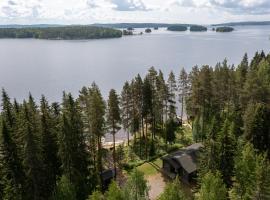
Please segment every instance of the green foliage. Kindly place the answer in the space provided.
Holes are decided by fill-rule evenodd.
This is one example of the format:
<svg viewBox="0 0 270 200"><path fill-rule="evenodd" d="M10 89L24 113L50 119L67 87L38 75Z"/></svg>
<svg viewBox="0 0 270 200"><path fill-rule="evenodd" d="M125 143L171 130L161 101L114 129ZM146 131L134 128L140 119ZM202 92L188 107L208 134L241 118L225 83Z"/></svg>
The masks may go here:
<svg viewBox="0 0 270 200"><path fill-rule="evenodd" d="M182 25L172 25L174 26L169 26L167 29L167 30L172 31L187 31L187 27Z"/></svg>
<svg viewBox="0 0 270 200"><path fill-rule="evenodd" d="M125 200L123 196L123 194L121 190L117 184L117 183L113 181L110 185L108 190L105 195L106 199L107 200Z"/></svg>
<svg viewBox="0 0 270 200"><path fill-rule="evenodd" d="M202 179L200 188L198 193L196 197L197 200L226 200L227 198L227 190L225 185L222 180L221 175L220 173L214 173L208 172Z"/></svg>
<svg viewBox="0 0 270 200"><path fill-rule="evenodd" d="M88 200L105 200L104 196L103 195L100 191L94 191L88 198Z"/></svg>
<svg viewBox="0 0 270 200"><path fill-rule="evenodd" d="M260 199L267 199L270 197L269 192L270 183L269 174L269 160L264 156L258 155L251 144L247 143L239 153L236 157L235 164L235 180L232 188L230 192L230 198L233 200L241 199L245 200Z"/></svg>
<svg viewBox="0 0 270 200"><path fill-rule="evenodd" d="M216 32L230 32L234 31L234 28L230 27L217 27L216 30Z"/></svg>
<svg viewBox="0 0 270 200"><path fill-rule="evenodd" d="M179 180L179 177L176 177L176 178L172 183L168 183L166 186L164 191L158 199L159 200L187 200L187 198L181 188L181 184Z"/></svg>
<svg viewBox="0 0 270 200"><path fill-rule="evenodd" d="M149 189L147 185L147 181L144 178L144 174L141 172L135 169L131 174L123 190L124 199L135 200L147 200L148 198L148 193Z"/></svg>
<svg viewBox="0 0 270 200"><path fill-rule="evenodd" d="M109 28L96 27L92 26L66 26L62 27L58 27L38 28L1 28L0 31L0 38L27 38L46 39L69 40L89 39L110 38L117 38L122 36L122 32L118 30Z"/></svg>
<svg viewBox="0 0 270 200"><path fill-rule="evenodd" d="M51 196L53 190L56 184L56 177L59 175L60 171L60 164L58 156L57 135L57 130L54 125L52 114L50 111L50 108L48 103L44 96L42 96L41 103L41 136L42 153L44 165L44 168L46 176L45 184L44 186L47 190L46 195L47 193L47 198Z"/></svg>
<svg viewBox="0 0 270 200"><path fill-rule="evenodd" d="M83 125L80 112L79 113L79 108L77 104L73 99L70 93L68 95L64 93L63 100L63 114L62 131L60 136L59 153L62 162L62 166L63 173L75 187L77 195L77 199L85 199L87 192L87 188L88 182L87 178L89 174L88 167L88 155L86 151L86 146L83 131Z"/></svg>
<svg viewBox="0 0 270 200"><path fill-rule="evenodd" d="M165 128L166 140L167 142L172 143L175 141L176 137L176 133L178 126L178 125L175 121L174 119L169 119L166 123L165 127L167 128Z"/></svg>
<svg viewBox="0 0 270 200"><path fill-rule="evenodd" d="M109 94L108 106L107 109L108 109L107 114L107 122L108 128L111 133L113 136L113 154L114 168L116 171L116 154L115 139L115 135L120 128L121 128L120 125L121 120L120 116L119 99L117 94L115 90L113 89L112 89Z"/></svg>
<svg viewBox="0 0 270 200"><path fill-rule="evenodd" d="M252 104L250 103L247 108L244 117L244 134L245 138L253 144L255 148L261 151L262 152L266 151L270 152L270 138L269 134L270 128L269 123L270 111L268 107L264 104L260 103Z"/></svg>
<svg viewBox="0 0 270 200"><path fill-rule="evenodd" d="M190 31L193 32L198 32L207 31L207 27L198 25L194 25L190 27Z"/></svg>
<svg viewBox="0 0 270 200"><path fill-rule="evenodd" d="M52 199L55 200L76 200L76 190L74 186L69 180L66 176L62 176L60 180L57 183L55 193Z"/></svg>

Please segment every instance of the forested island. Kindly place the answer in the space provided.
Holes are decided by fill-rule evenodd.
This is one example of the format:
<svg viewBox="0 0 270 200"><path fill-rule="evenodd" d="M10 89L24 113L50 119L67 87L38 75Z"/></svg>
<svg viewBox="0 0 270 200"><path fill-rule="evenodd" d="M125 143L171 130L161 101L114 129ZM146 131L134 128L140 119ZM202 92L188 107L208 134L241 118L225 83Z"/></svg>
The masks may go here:
<svg viewBox="0 0 270 200"><path fill-rule="evenodd" d="M162 71L151 67L145 76L138 75L123 84L122 91L118 92L113 89L109 92L108 99L104 99L98 86L94 83L90 86L82 87L77 98L64 91L62 102L48 102L43 95L40 100L35 100L31 94L22 103L10 99L7 92L3 89L2 94L0 125L0 199L45 200L149 200L149 189L145 175L163 173L161 159L165 155L195 143L204 144L198 160L198 172L192 180L193 184L180 183L182 174L167 180L167 185L158 200L251 200L255 199L266 200L270 198L270 94L270 54L257 53L250 61L246 53L239 65L229 65L226 60L213 66L206 65L193 67L190 73L181 68L176 76L172 71L166 79ZM125 129L129 137L126 144L116 145L115 134L121 128ZM105 133L111 133L114 139L112 148L106 149L102 144L102 138ZM108 177L113 179L107 188ZM183 117L186 110L187 119ZM180 110L179 116L176 110Z"/></svg>
<svg viewBox="0 0 270 200"><path fill-rule="evenodd" d="M118 38L122 36L122 31L110 28L97 27L91 26L64 26L62 27L56 27L34 28L0 28L0 38L30 38L41 39L64 40L77 40L90 39L113 38Z"/></svg>
<svg viewBox="0 0 270 200"><path fill-rule="evenodd" d="M173 26L169 26L167 29L167 30L172 31L187 31L188 30L187 26L179 25L171 25Z"/></svg>
<svg viewBox="0 0 270 200"><path fill-rule="evenodd" d="M193 32L200 32L207 31L207 27L198 25L194 25L190 27L190 31Z"/></svg>
<svg viewBox="0 0 270 200"><path fill-rule="evenodd" d="M230 27L229 27L223 26L225 27L218 27L215 29L217 33L218 32L230 32L234 31L234 28Z"/></svg>

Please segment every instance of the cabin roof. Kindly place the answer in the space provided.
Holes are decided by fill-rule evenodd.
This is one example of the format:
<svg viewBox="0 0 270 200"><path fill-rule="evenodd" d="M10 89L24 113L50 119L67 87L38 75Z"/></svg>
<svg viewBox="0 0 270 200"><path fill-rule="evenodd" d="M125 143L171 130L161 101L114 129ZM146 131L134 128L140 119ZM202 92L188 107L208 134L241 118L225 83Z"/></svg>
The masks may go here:
<svg viewBox="0 0 270 200"><path fill-rule="evenodd" d="M191 173L196 171L197 169L197 162L198 154L199 150L204 146L200 143L196 143L189 146L184 149L179 150L168 155L162 158L162 159L166 161L173 167L177 170L182 167L186 172L190 174Z"/></svg>

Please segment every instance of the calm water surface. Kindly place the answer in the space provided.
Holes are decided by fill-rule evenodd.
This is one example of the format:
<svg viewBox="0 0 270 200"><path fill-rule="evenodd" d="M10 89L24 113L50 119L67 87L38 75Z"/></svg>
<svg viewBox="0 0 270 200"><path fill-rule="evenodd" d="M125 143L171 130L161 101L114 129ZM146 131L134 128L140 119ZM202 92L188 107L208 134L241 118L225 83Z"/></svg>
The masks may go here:
<svg viewBox="0 0 270 200"><path fill-rule="evenodd" d="M88 86L94 81L99 85L105 98L110 89L114 88L120 91L124 82L131 79L138 73L144 75L149 67L154 66L158 69L162 69L166 74L172 70L178 74L182 66L189 70L192 66L205 64L214 65L225 58L231 63L238 64L246 51L251 57L257 51L263 50L266 52L270 52L270 26L236 27L236 31L229 33L217 33L210 31L203 33L195 33L185 32L181 33L171 32L161 29L150 34L145 34L141 36L132 36L115 39L92 40L86 41L55 41L28 39L1 39L0 42L0 86L5 88L11 97L15 97L20 101L28 96L29 90L38 100L43 93L50 101L61 101L62 91L65 90L75 95L77 95L82 86Z"/></svg>

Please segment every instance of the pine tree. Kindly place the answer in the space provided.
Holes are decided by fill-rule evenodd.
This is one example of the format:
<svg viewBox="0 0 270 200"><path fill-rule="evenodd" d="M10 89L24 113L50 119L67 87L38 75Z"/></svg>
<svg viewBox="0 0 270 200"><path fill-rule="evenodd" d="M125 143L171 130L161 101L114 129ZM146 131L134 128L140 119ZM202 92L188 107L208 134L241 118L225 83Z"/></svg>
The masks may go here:
<svg viewBox="0 0 270 200"><path fill-rule="evenodd" d="M171 119L175 119L176 115L176 99L175 101L176 95L177 87L174 73L171 71L169 75L168 82L167 80L168 88L168 92L169 90L168 94L169 110L169 118Z"/></svg>
<svg viewBox="0 0 270 200"><path fill-rule="evenodd" d="M134 78L131 82L130 87L131 96L130 103L130 129L134 137L134 142L136 142L136 134L139 130L140 117L139 114L137 98L137 90L135 81Z"/></svg>
<svg viewBox="0 0 270 200"><path fill-rule="evenodd" d="M188 89L188 75L183 67L182 69L179 76L178 90L179 92L179 101L181 105L181 125L183 122L183 118L185 103L185 98L187 97Z"/></svg>
<svg viewBox="0 0 270 200"><path fill-rule="evenodd" d="M138 124L139 138L139 156L142 157L142 137L144 134L144 127L143 110L143 81L140 75L138 74L135 78L133 88L133 95L135 105L136 113L137 116L136 116Z"/></svg>
<svg viewBox="0 0 270 200"><path fill-rule="evenodd" d="M130 86L128 82L125 82L125 83L122 90L121 97L121 115L123 127L124 129L127 133L128 143L128 147L129 145L130 138L129 134L131 121L131 95Z"/></svg>
<svg viewBox="0 0 270 200"><path fill-rule="evenodd" d="M107 122L109 130L113 136L113 153L114 169L116 173L116 156L115 139L115 135L120 128L120 124L121 120L120 116L119 99L119 98L115 90L113 89L111 90L110 90L108 103L107 110L108 108L107 115Z"/></svg>
<svg viewBox="0 0 270 200"><path fill-rule="evenodd" d="M148 157L148 124L152 122L151 115L153 107L152 106L152 92L151 85L148 78L147 77L144 79L143 88L143 101L142 114L145 121L145 155L147 159Z"/></svg>
<svg viewBox="0 0 270 200"><path fill-rule="evenodd" d="M65 94L64 92L63 99L63 113L62 132L60 137L59 146L59 154L62 162L62 166L63 174L67 177L71 184L75 187L76 191L76 195L77 199L85 199L88 192L88 183L89 183L87 179L89 175L88 166L88 155L86 151L86 145L84 136L83 131L83 124L78 106L71 95L72 94Z"/></svg>
<svg viewBox="0 0 270 200"><path fill-rule="evenodd" d="M164 127L166 120L167 122L168 116L167 118L168 110L168 88L166 82L165 82L163 74L161 70L159 70L159 73L157 79L157 86L158 104L158 111L159 121L158 121L161 125L161 126L164 131Z"/></svg>

